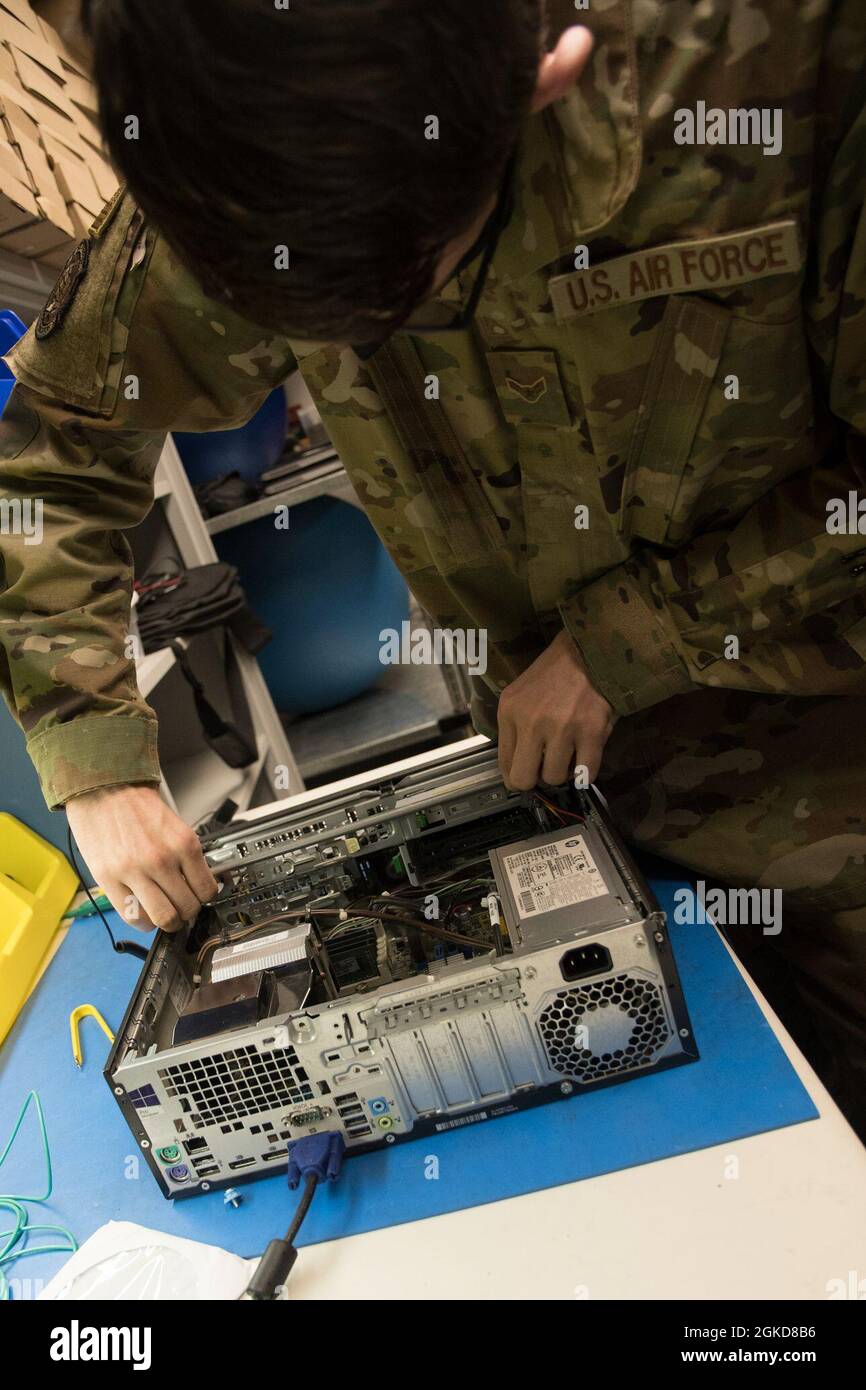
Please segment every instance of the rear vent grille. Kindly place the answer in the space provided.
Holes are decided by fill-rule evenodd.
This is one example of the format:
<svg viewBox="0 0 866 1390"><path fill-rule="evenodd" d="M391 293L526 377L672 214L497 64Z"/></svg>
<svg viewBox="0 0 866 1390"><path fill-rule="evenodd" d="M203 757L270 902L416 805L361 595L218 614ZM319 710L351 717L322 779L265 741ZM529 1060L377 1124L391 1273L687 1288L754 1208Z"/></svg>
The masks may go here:
<svg viewBox="0 0 866 1390"><path fill-rule="evenodd" d="M559 992L540 1014L539 1025L551 1065L557 1071L585 1083L646 1066L652 1062L672 1035L659 988L650 982L623 973Z"/></svg>
<svg viewBox="0 0 866 1390"><path fill-rule="evenodd" d="M196 1128L257 1115L289 1104L313 1099L313 1092L294 1048L290 1047L260 1053L252 1045L170 1066L158 1072L169 1097L187 1100L192 1105L191 1121Z"/></svg>

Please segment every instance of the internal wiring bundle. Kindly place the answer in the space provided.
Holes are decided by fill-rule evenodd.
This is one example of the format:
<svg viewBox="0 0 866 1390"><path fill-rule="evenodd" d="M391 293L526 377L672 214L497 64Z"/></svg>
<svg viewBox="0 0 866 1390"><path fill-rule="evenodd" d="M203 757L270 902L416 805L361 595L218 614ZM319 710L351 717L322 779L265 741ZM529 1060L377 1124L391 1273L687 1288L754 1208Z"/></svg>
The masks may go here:
<svg viewBox="0 0 866 1390"><path fill-rule="evenodd" d="M292 921L309 921L319 917L337 919L336 924L323 932L323 940L327 942L342 932L357 925L359 921L374 920L420 932L458 947L484 953L493 945L450 928L448 922L452 914L461 904L461 896L486 892L492 886L486 878L465 878L455 880L443 875L442 880L427 885L414 894L408 890L378 895L352 904L350 908L309 905L302 909L289 909L239 929L210 936L200 945L196 959L195 973L198 980L208 955L216 948L241 941L266 927ZM428 920L423 914L423 900L432 892L445 899L446 909L442 924Z"/></svg>

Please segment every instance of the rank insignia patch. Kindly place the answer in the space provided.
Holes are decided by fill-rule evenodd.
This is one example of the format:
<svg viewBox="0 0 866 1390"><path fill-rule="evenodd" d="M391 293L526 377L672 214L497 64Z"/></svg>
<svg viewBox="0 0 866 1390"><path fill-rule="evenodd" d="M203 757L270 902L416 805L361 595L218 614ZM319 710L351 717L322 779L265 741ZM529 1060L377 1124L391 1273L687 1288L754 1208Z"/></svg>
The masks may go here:
<svg viewBox="0 0 866 1390"><path fill-rule="evenodd" d="M60 325L65 314L73 302L79 286L87 271L91 241L85 239L80 242L70 255L36 323L35 334L38 339L45 339Z"/></svg>
<svg viewBox="0 0 866 1390"><path fill-rule="evenodd" d="M543 376L530 383L522 382L510 376L505 376L506 385L519 396L530 404L536 404L547 391L547 382Z"/></svg>

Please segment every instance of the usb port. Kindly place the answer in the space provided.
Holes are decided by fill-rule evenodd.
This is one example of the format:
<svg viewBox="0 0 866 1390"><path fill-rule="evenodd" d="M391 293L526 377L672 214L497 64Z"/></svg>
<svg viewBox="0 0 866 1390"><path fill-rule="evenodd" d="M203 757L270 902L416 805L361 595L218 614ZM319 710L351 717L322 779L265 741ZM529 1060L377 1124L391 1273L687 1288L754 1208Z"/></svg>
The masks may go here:
<svg viewBox="0 0 866 1390"><path fill-rule="evenodd" d="M230 1170L237 1170L251 1166L254 1162L254 1158L250 1157L248 1158L244 1158L229 1162L228 1166Z"/></svg>
<svg viewBox="0 0 866 1390"><path fill-rule="evenodd" d="M352 1116L359 1116L363 1114L363 1107L359 1104L354 1104L342 1107L339 1112L341 1118L346 1119Z"/></svg>
<svg viewBox="0 0 866 1390"><path fill-rule="evenodd" d="M197 1177L201 1178L205 1178L218 1173L220 1167L216 1164L205 1167L198 1167L196 1170Z"/></svg>

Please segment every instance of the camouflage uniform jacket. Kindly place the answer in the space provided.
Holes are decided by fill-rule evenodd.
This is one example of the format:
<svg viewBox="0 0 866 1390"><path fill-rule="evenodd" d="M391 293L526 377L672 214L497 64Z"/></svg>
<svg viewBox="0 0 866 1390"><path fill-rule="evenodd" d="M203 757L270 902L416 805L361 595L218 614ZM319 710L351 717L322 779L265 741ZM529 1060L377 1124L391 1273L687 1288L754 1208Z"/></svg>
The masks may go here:
<svg viewBox="0 0 866 1390"><path fill-rule="evenodd" d="M866 691L866 516L856 525L866 426L866 23L861 0L596 1L584 15L562 0L551 7L556 26L584 19L595 32L595 51L574 93L528 123L519 155L515 206L471 331L398 335L365 364L349 348L293 343L212 303L125 194L110 206L93 232L83 275L71 268L43 337L31 330L9 359L19 383L3 423L0 477L6 499L44 498L43 544L4 534L5 590L0 598L0 679L24 729L50 805L93 787L157 777L155 726L124 650L130 587L129 549L123 535L151 506L151 480L166 429L213 430L243 423L298 361L370 518L422 603L442 627L488 629L489 669L475 709L479 727L493 729L495 697L564 626L579 644L596 686L623 716L703 685L805 697ZM739 110L780 111L781 150L741 142L677 143L678 112L692 111L699 139L717 108L736 134ZM473 268L419 312L419 323L468 292ZM848 527L827 527L834 498L845 505Z"/></svg>

